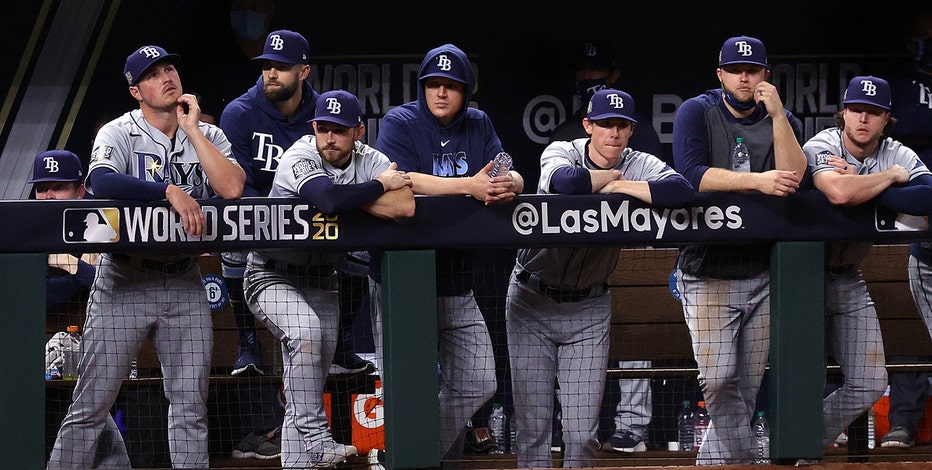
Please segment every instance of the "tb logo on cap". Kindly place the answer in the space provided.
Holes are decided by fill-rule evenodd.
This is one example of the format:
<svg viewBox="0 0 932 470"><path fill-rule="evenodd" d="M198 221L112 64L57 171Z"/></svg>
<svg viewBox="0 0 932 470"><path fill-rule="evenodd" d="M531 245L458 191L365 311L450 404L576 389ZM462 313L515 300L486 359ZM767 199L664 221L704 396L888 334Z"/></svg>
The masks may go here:
<svg viewBox="0 0 932 470"><path fill-rule="evenodd" d="M147 46L140 49L139 53L143 54L148 58L155 58L160 56L160 52L155 48L150 46Z"/></svg>
<svg viewBox="0 0 932 470"><path fill-rule="evenodd" d="M613 93L606 95L609 101L609 105L616 109L620 109L624 107L623 97L618 94Z"/></svg>
<svg viewBox="0 0 932 470"><path fill-rule="evenodd" d="M337 114L337 115L341 113L341 105L337 98L327 98L327 110L332 114Z"/></svg>
<svg viewBox="0 0 932 470"><path fill-rule="evenodd" d="M270 36L270 42L269 44L272 49L279 51L283 49L284 45L284 41L279 34L275 34Z"/></svg>
<svg viewBox="0 0 932 470"><path fill-rule="evenodd" d="M753 53L751 45L745 41L739 41L734 44L738 47L738 53L743 56L747 57L752 55Z"/></svg>
<svg viewBox="0 0 932 470"><path fill-rule="evenodd" d="M53 157L45 157L44 159L45 165L45 169L50 173L55 173L59 172L59 164L57 160Z"/></svg>
<svg viewBox="0 0 932 470"><path fill-rule="evenodd" d="M877 86L870 80L861 80L862 90L866 96L876 96L877 92Z"/></svg>
<svg viewBox="0 0 932 470"><path fill-rule="evenodd" d="M450 71L452 66L452 61L444 54L438 55L438 60L437 65L440 70L445 71Z"/></svg>

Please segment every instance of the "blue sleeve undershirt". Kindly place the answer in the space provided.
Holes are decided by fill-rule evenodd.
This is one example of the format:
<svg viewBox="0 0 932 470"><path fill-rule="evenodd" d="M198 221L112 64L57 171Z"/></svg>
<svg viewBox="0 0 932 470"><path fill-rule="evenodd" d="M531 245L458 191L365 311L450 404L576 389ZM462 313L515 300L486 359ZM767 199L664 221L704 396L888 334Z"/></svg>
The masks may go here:
<svg viewBox="0 0 932 470"><path fill-rule="evenodd" d="M658 180L647 182L650 189L652 202L651 206L674 208L684 207L693 201L695 195L695 191L686 178L678 174Z"/></svg>
<svg viewBox="0 0 932 470"><path fill-rule="evenodd" d="M591 194L592 190L591 177L588 169L580 167L563 166L555 170L551 176L550 183L552 192L559 194Z"/></svg>
<svg viewBox="0 0 932 470"><path fill-rule="evenodd" d="M149 182L127 174L118 173L109 168L97 168L90 173L89 177L95 198L149 201L166 200L165 192L169 183Z"/></svg>
<svg viewBox="0 0 932 470"><path fill-rule="evenodd" d="M909 181L906 186L900 187L889 187L877 196L876 201L880 205L898 212L919 216L924 215L932 215L932 175L921 175Z"/></svg>
<svg viewBox="0 0 932 470"><path fill-rule="evenodd" d="M312 179L304 183L300 189L300 195L305 199L313 204L317 209L326 214L333 214L345 211L360 209L373 202L384 193L384 188L381 182L377 180L372 180L356 184L333 184L329 178L321 176Z"/></svg>

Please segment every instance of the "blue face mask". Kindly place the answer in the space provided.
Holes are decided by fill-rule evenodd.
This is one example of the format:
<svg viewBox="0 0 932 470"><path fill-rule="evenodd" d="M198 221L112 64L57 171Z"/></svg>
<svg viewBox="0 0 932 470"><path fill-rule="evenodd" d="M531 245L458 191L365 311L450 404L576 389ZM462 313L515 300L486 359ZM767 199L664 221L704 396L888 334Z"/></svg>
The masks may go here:
<svg viewBox="0 0 932 470"><path fill-rule="evenodd" d="M603 78L599 79L595 79L576 82L576 93L587 103L597 91L607 88L607 79Z"/></svg>
<svg viewBox="0 0 932 470"><path fill-rule="evenodd" d="M248 41L256 41L262 39L265 34L265 24L267 15L247 9L242 9L230 11L231 27L235 34L241 39Z"/></svg>
<svg viewBox="0 0 932 470"><path fill-rule="evenodd" d="M725 99L727 103L737 110L742 111L746 111L752 109L757 104L753 99L746 102L741 102L736 99L733 94L730 93L723 90L723 94Z"/></svg>

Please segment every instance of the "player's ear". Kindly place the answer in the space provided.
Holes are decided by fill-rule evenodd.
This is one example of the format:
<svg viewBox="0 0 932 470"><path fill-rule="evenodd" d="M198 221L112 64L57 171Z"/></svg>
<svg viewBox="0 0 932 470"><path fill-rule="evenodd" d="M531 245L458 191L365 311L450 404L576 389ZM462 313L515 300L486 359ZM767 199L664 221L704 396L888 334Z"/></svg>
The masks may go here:
<svg viewBox="0 0 932 470"><path fill-rule="evenodd" d="M302 69L298 76L299 82L305 80L309 75L311 69L310 65L306 64L302 66Z"/></svg>
<svg viewBox="0 0 932 470"><path fill-rule="evenodd" d="M357 141L361 140L362 136L365 134L365 125L361 123L358 127L354 128L354 140Z"/></svg>
<svg viewBox="0 0 932 470"><path fill-rule="evenodd" d="M141 94L137 86L130 86L129 88L129 92L133 98L137 100L137 101L141 101Z"/></svg>
<svg viewBox="0 0 932 470"><path fill-rule="evenodd" d="M592 132L592 121L591 121L587 118L583 118L582 120L582 124L585 131L587 135L591 136Z"/></svg>

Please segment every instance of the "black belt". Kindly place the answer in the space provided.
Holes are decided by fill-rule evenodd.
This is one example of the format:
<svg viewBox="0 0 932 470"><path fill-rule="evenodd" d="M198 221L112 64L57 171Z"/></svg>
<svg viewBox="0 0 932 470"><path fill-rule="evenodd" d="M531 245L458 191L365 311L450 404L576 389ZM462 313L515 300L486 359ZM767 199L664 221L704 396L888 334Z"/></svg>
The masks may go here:
<svg viewBox="0 0 932 470"><path fill-rule="evenodd" d="M578 302L591 296L599 290L591 287L582 289L574 289L566 287L549 285L539 282L536 287L539 293L559 303L568 302ZM531 276L529 272L522 270L515 275L517 280L530 286L534 287L531 282Z"/></svg>
<svg viewBox="0 0 932 470"><path fill-rule="evenodd" d="M177 275L185 272L192 268L195 263L194 258L185 258L168 262L145 258L135 257L120 253L112 253L113 259L128 263L135 268L140 270L159 273L164 275L171 276Z"/></svg>
<svg viewBox="0 0 932 470"><path fill-rule="evenodd" d="M299 265L291 264L278 260L271 259L265 262L263 267L268 270L273 270L295 276L306 276L314 278L329 278L335 269L330 264L308 265Z"/></svg>

